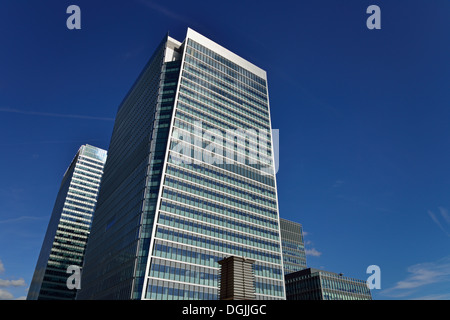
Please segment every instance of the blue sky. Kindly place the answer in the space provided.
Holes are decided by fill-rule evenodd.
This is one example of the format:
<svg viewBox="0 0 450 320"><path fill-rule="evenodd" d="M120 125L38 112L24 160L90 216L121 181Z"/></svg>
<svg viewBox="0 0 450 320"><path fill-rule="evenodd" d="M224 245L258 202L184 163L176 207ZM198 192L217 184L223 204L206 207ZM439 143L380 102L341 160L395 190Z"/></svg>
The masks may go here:
<svg viewBox="0 0 450 320"><path fill-rule="evenodd" d="M45 0L37 2L4 0L0 12L0 257L0 299L17 299L26 296L62 176L80 145L87 143L107 149L117 107L166 32L181 41L190 27L267 71L273 128L280 131L280 162L277 176L280 216L303 224L309 265L365 280L368 265L379 265L381 272L381 290L373 290L374 299L450 299L450 123L450 19L450 3L446 1L353 0L345 1L225 1L221 2L136 0L124 1ZM381 30L368 30L366 8L373 3L381 7ZM71 3L81 7L81 30L68 30L66 9Z"/></svg>

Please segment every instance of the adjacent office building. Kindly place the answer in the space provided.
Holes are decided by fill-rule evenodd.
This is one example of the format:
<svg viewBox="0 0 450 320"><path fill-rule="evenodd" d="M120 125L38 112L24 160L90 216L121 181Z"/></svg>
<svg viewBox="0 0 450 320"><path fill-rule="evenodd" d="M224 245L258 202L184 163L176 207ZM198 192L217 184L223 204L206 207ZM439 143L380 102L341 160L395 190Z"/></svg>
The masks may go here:
<svg viewBox="0 0 450 320"><path fill-rule="evenodd" d="M189 28L186 37L182 43L167 35L156 50L118 109L111 139L96 211L87 248L78 299L219 299L219 261L229 256L239 256L253 260L255 299L285 299L283 266L271 126L266 72L258 67Z"/></svg>
<svg viewBox="0 0 450 320"><path fill-rule="evenodd" d="M284 269L284 274L292 273L293 272L302 270L307 268L304 242L303 238L302 225L299 223L280 218L280 225L282 246Z"/></svg>
<svg viewBox="0 0 450 320"><path fill-rule="evenodd" d="M86 244L90 231L92 216L94 212L103 171L103 167L107 156L107 151L88 145L83 145L79 149L63 177L43 243L27 297L28 300L74 300L77 290L69 290L66 283L69 276L67 269L70 265L82 267Z"/></svg>
<svg viewBox="0 0 450 320"><path fill-rule="evenodd" d="M286 283L286 294L287 300L372 300L371 292L365 281L360 280L343 276L343 274L338 274L326 271L310 268L285 275Z"/></svg>
<svg viewBox="0 0 450 320"><path fill-rule="evenodd" d="M367 286L365 281L347 277L340 274L312 268L307 268L305 250L303 238L302 225L299 223L280 218L280 224L283 254L285 279L286 299L289 300L371 300L371 293Z"/></svg>

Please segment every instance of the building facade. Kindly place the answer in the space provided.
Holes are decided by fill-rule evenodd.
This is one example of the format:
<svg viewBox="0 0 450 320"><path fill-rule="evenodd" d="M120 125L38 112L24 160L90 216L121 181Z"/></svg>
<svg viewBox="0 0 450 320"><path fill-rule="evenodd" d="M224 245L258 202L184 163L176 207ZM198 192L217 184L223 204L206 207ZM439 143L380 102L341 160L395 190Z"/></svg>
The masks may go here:
<svg viewBox="0 0 450 320"><path fill-rule="evenodd" d="M372 300L371 292L365 281L347 277L344 277L343 275L316 269L309 268L303 270L288 274L285 276L286 288L286 294L287 300Z"/></svg>
<svg viewBox="0 0 450 320"><path fill-rule="evenodd" d="M305 249L302 229L302 225L299 223L280 218L280 224L282 247L283 254L284 274L286 274L302 270L307 268Z"/></svg>
<svg viewBox="0 0 450 320"><path fill-rule="evenodd" d="M218 299L219 261L231 255L254 259L255 299L285 299L282 256L274 162L266 72L189 28L185 40L181 42L166 36L119 107L112 135L101 192L88 246L78 299Z"/></svg>
<svg viewBox="0 0 450 320"><path fill-rule="evenodd" d="M67 268L72 265L82 268L85 249L89 234L103 172L103 168L107 155L105 150L88 145L83 145L79 149L63 177L43 243L27 297L28 300L75 300L76 290L68 290L67 283L68 276Z"/></svg>

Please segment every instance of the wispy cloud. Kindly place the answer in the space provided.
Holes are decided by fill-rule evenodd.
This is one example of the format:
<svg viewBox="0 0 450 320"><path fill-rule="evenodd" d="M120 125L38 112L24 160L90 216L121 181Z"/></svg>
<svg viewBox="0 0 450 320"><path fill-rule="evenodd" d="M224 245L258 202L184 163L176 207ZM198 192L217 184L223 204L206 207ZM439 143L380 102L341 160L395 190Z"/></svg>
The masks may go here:
<svg viewBox="0 0 450 320"><path fill-rule="evenodd" d="M86 143L92 143L102 141L104 141L100 139L90 139L86 140L48 140L24 142L18 142L4 143L0 144L0 147L13 146L25 145L48 144L58 144L79 143L81 144ZM36 155L34 154L33 154L32 158L36 159ZM37 157L39 156L38 154Z"/></svg>
<svg viewBox="0 0 450 320"><path fill-rule="evenodd" d="M387 296L399 298L404 298L412 296L418 289L422 289L430 284L441 283L450 283L450 256L435 262L421 263L413 265L407 268L408 276L404 279L396 283L393 287L383 290L382 294ZM428 295L437 297L441 294Z"/></svg>
<svg viewBox="0 0 450 320"><path fill-rule="evenodd" d="M333 188L337 188L343 185L345 181L341 180L337 180L333 185Z"/></svg>
<svg viewBox="0 0 450 320"><path fill-rule="evenodd" d="M444 207L439 207L439 208L441 215L445 221L446 223L450 225L450 216L447 209L443 208Z"/></svg>
<svg viewBox="0 0 450 320"><path fill-rule="evenodd" d="M10 219L0 220L0 224L15 223L15 222L26 221L32 221L48 219L48 217L46 216L37 217L33 216L22 216ZM1 269L1 264L0 266L0 271Z"/></svg>
<svg viewBox="0 0 450 320"><path fill-rule="evenodd" d="M429 216L432 220L446 235L450 237L450 232L447 230L450 230L450 216L447 209L442 207L439 207L440 217L436 214L430 210L427 211ZM443 220L441 223L441 219Z"/></svg>
<svg viewBox="0 0 450 320"><path fill-rule="evenodd" d="M411 299L413 300L450 300L450 293L446 293L448 294L434 294L423 296L422 296L416 298Z"/></svg>
<svg viewBox="0 0 450 320"><path fill-rule="evenodd" d="M145 6L162 14L171 19L190 25L194 24L195 22L188 18L172 10L165 6L160 5L160 4L153 1L147 0L138 0L138 2L139 2Z"/></svg>
<svg viewBox="0 0 450 320"><path fill-rule="evenodd" d="M114 121L114 118L104 117L90 116L84 115L70 114L50 113L46 112L30 111L10 108L6 108L0 107L0 112L7 113L14 113L21 114L38 116L51 117L67 118L78 119L92 120L107 121Z"/></svg>

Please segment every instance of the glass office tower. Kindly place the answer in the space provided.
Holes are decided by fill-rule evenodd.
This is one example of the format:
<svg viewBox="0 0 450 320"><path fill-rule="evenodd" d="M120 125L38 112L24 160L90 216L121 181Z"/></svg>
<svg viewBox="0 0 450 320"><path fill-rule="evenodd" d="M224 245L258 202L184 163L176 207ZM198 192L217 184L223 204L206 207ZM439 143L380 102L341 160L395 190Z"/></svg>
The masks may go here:
<svg viewBox="0 0 450 320"><path fill-rule="evenodd" d="M76 299L218 299L219 261L228 256L241 256L255 260L254 266L256 299L285 299L282 256L266 72L189 28L185 40L181 42L166 36L119 107L112 136L97 208L87 249L81 289Z"/></svg>
<svg viewBox="0 0 450 320"><path fill-rule="evenodd" d="M302 270L307 268L304 242L303 238L302 225L299 223L280 218L280 226L282 246L283 256L284 270L284 274L292 273L293 272Z"/></svg>
<svg viewBox="0 0 450 320"><path fill-rule="evenodd" d="M47 230L27 297L28 300L75 300L76 291L67 289L67 279L71 274L67 274L67 268L71 265L82 267L85 249L90 230L92 219L96 204L99 187L103 172L103 168L107 155L107 151L88 145L83 145L79 149L63 177Z"/></svg>

